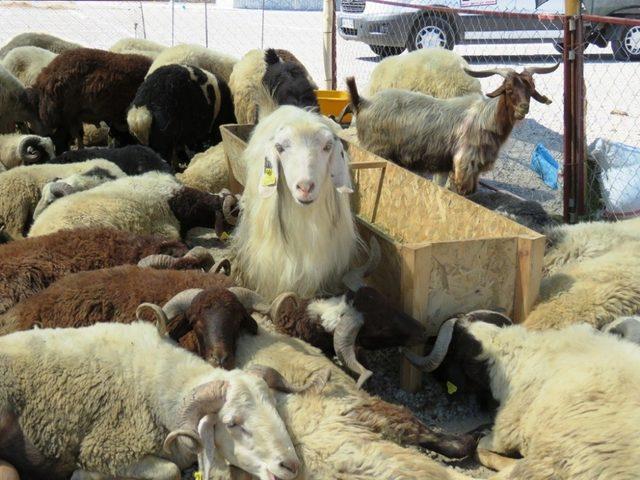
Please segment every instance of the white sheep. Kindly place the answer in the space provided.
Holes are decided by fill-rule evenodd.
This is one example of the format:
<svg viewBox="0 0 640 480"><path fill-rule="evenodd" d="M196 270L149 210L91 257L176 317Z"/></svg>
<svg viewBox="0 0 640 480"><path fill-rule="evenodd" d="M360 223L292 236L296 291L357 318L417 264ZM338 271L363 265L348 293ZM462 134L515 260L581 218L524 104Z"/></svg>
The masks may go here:
<svg viewBox="0 0 640 480"><path fill-rule="evenodd" d="M23 84L10 72L0 64L0 134L5 133L14 133L16 129L16 124L20 122L29 122L37 129L40 125L36 111L30 100L27 92Z"/></svg>
<svg viewBox="0 0 640 480"><path fill-rule="evenodd" d="M13 134L0 134L0 170L3 166L5 171L22 165L27 165L35 163L44 163L52 159L55 155L53 142L50 138L33 135L26 135L15 133Z"/></svg>
<svg viewBox="0 0 640 480"><path fill-rule="evenodd" d="M33 46L45 49L57 54L61 53L65 51L83 47L76 43L70 42L46 33L30 32L25 32L14 37L0 49L0 60L4 59L7 54L12 50L18 47L27 46Z"/></svg>
<svg viewBox="0 0 640 480"><path fill-rule="evenodd" d="M541 283L539 297L535 306L523 323L527 328L536 330L562 327L581 322L588 323L597 328L601 328L621 316L633 315L640 311L640 257L637 253L640 249L640 240L627 240L603 254L579 261L574 261L561 268L555 269L553 274L544 278Z"/></svg>
<svg viewBox="0 0 640 480"><path fill-rule="evenodd" d="M141 38L124 38L119 40L109 48L109 51L116 53L133 54L138 54L143 55L155 60L160 53L168 47L165 46L153 41Z"/></svg>
<svg viewBox="0 0 640 480"><path fill-rule="evenodd" d="M547 246L544 259L544 270L547 275L551 275L560 269L571 263L597 257L606 253L616 246L632 241L640 240L640 217L616 222L585 222L572 225L561 225L548 228L544 232L547 238Z"/></svg>
<svg viewBox="0 0 640 480"><path fill-rule="evenodd" d="M204 478L209 479L213 470L229 470L227 463L261 480L291 480L298 476L300 464L289 435L275 407L275 401L269 386L291 393L292 389L276 370L258 366L247 372L215 368L159 334L151 323L102 324L76 329L38 329L6 335L0 339L2 381L0 385L0 420L4 433L0 448L0 458L6 459L19 469L39 478L85 480L100 478L120 478L170 480L180 479L180 472L196 461ZM323 386L320 378L313 386Z"/></svg>
<svg viewBox="0 0 640 480"><path fill-rule="evenodd" d="M236 272L239 282L271 301L280 293L291 291L304 298L341 291L340 280L349 267L358 239L347 193L352 191L347 155L338 136L340 129L338 125L321 115L291 106L282 106L259 122L242 156L247 172L239 222L233 240L237 266Z"/></svg>
<svg viewBox="0 0 640 480"><path fill-rule="evenodd" d="M235 57L203 47L199 45L185 44L182 44L167 48L156 57L148 71L147 76L151 74L161 66L173 64L184 64L194 66L207 71L227 82L228 82L234 66L238 61Z"/></svg>
<svg viewBox="0 0 640 480"><path fill-rule="evenodd" d="M482 94L480 81L467 74L463 69L469 67L468 63L459 55L452 51L441 48L428 48L414 51L404 55L388 57L377 64L370 76L368 87L368 95L371 96L384 89L393 88L413 91L443 99L461 96L473 93Z"/></svg>
<svg viewBox="0 0 640 480"><path fill-rule="evenodd" d="M40 199L43 186L57 178L69 176L73 174L88 171L98 167L112 172L120 170L112 163L102 159L97 159L83 162L67 164L48 164L24 166L17 167L6 172L0 173L0 224L4 224L6 235L13 239L23 238L28 232L35 207Z"/></svg>
<svg viewBox="0 0 640 480"><path fill-rule="evenodd" d="M475 192L480 173L492 169L500 149L509 136L516 121L523 119L528 112L531 98L548 105L551 101L537 92L532 74L550 73L558 68L559 64L551 67L527 67L521 74L506 68L493 69L477 72L466 70L471 76L484 77L496 74L505 77L502 86L485 96L478 93L447 99L439 99L421 93L395 89L382 90L368 100L360 99L353 76L347 79L352 105L357 117L357 134L361 146L382 157L409 168L423 169L439 175L440 184L451 171L453 183L458 193L464 195Z"/></svg>
<svg viewBox="0 0 640 480"><path fill-rule="evenodd" d="M33 215L34 220L49 206L57 200L68 195L93 188L109 181L126 176L127 175L118 168L107 170L98 167L91 170L64 178L55 180L44 185L40 200L36 206Z"/></svg>
<svg viewBox="0 0 640 480"><path fill-rule="evenodd" d="M212 147L205 151L197 154L192 158L186 170L183 173L175 175L181 183L187 186L212 193L216 193L229 186L229 169L222 142L217 145Z"/></svg>
<svg viewBox="0 0 640 480"><path fill-rule="evenodd" d="M15 48L8 53L0 63L4 67L20 80L22 84L26 87L32 86L42 69L48 65L58 54L42 48L33 46L23 46Z"/></svg>
<svg viewBox="0 0 640 480"><path fill-rule="evenodd" d="M407 351L410 361L427 372L433 372L441 379L470 386L473 390L492 395L499 405L492 432L480 440L477 453L482 463L502 471L494 478L517 480L547 480L553 478L580 480L606 479L627 480L638 478L637 458L640 454L640 411L637 392L640 387L640 349L634 344L597 331L586 325L574 325L562 330L531 332L520 326L505 326L510 320L496 313L484 311L472 313L460 319L450 319L443 324L430 354L421 358ZM504 457L521 454L524 458L518 460Z"/></svg>
<svg viewBox="0 0 640 480"><path fill-rule="evenodd" d="M183 186L172 175L154 171L142 175L120 178L88 190L76 193L60 199L50 206L35 220L29 233L30 237L41 236L61 230L85 227L100 227L113 228L140 234L155 234L172 239L179 239L188 229L199 226L206 227L215 226L219 234L232 227L236 220L230 213L237 202L235 197L224 192L216 195Z"/></svg>

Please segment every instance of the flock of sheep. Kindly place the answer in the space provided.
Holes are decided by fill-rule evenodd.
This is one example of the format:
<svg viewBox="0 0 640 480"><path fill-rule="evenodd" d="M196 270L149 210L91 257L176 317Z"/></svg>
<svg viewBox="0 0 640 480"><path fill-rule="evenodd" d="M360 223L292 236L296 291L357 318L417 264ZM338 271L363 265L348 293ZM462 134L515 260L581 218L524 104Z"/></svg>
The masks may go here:
<svg viewBox="0 0 640 480"><path fill-rule="evenodd" d="M176 480L196 462L202 479L433 479L470 480L469 476L433 460L417 447L452 458L475 457L500 479L637 479L640 442L640 372L640 321L640 219L554 227L545 212L533 211L548 239L540 298L523 325L514 325L505 314L488 310L465 312L444 322L435 338L365 281L380 265L380 246L372 239L364 259L348 196L354 189L339 124L317 112L316 85L303 65L288 50L252 50L240 59L195 45L162 46L147 40L121 39L108 51L86 48L43 33L19 34L0 50L0 347L0 480L99 480L120 479ZM558 66L474 71L452 51L424 50L382 61L373 72L366 96L361 98L354 78L347 79L358 140L363 147L408 168L430 171L437 181L482 204L476 191L479 174L491 168L516 121L526 117L530 101L551 102L536 90L533 75L553 72ZM369 394L363 387L372 375L362 351L427 345L427 356L404 351L408 361L461 393L472 393L496 415L493 426L464 433L441 432L424 424L405 407ZM242 159L247 169L243 195L226 191L230 178L218 128L225 123L256 123ZM483 96L477 78L496 74L505 78L500 88ZM491 207L519 221L525 206L509 201ZM215 249L196 244L203 229L215 237Z"/></svg>

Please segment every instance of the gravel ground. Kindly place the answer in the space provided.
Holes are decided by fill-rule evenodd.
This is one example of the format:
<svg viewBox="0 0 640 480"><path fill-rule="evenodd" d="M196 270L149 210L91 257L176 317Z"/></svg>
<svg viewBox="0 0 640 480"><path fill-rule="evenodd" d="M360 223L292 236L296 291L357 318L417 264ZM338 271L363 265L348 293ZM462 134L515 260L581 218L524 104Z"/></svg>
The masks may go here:
<svg viewBox="0 0 640 480"><path fill-rule="evenodd" d="M5 1L0 2L0 45L23 31L42 31L98 48L107 48L121 37L142 36L169 45L174 42L207 44L213 48L240 56L249 49L275 46L291 50L308 68L319 84L324 80L321 12L266 11L233 9L233 0L218 0L209 6L206 26L203 4L176 2L174 29L171 22L172 13L168 2L47 2ZM541 202L550 213L558 214L562 211L561 188L552 191L528 167L532 151L538 143L545 145L562 165L563 109L563 76L561 68L552 74L537 77L537 89L555 101L550 107L532 102L530 115L515 130L505 146L493 171L484 176L488 182L526 198ZM615 62L608 47L603 50L592 45L586 51L585 79L588 99L586 126L588 143L601 137L635 146L640 146L640 70L637 63ZM561 58L549 43L523 44L464 45L454 47L475 68L489 68L496 65L513 67L556 62ZM355 75L364 91L370 73L380 59L372 53L367 45L337 38L337 73L340 88L346 75ZM483 91L493 90L500 80L493 78L482 79Z"/></svg>

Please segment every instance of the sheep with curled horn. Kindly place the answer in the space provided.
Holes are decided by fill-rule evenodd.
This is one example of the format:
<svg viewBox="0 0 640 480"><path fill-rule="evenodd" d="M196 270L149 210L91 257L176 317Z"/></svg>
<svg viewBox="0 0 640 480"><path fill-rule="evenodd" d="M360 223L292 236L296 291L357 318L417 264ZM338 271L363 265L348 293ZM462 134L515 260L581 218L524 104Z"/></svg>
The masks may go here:
<svg viewBox="0 0 640 480"><path fill-rule="evenodd" d="M373 374L357 360L355 348L356 344L367 349L377 349L416 344L424 341L425 331L423 326L411 317L392 307L386 299L376 290L365 285L364 278L374 271L380 260L380 248L376 239L371 237L369 258L365 264L352 270L343 276L343 282L348 289L345 294L328 298L300 299L294 292L287 292L280 295L269 305L256 293L245 289L236 288L232 289L247 299L243 303L265 314L269 315L277 331L299 338L319 348L326 354L332 355L334 351L347 368L358 375L357 385L359 389Z"/></svg>
<svg viewBox="0 0 640 480"><path fill-rule="evenodd" d="M416 366L456 385L459 391L466 390L490 396L499 404L493 428L478 444L478 457L485 466L500 470L499 478L517 480L547 480L551 478L563 478L575 480L612 479L633 479L638 477L637 459L640 454L640 404L638 400L640 350L636 344L596 330L587 324L572 325L560 330L531 331L520 325L510 325L510 319L496 312L477 311L447 321L442 325L431 353L423 358L406 351L407 359ZM520 454L523 458L515 459L513 454Z"/></svg>
<svg viewBox="0 0 640 480"><path fill-rule="evenodd" d="M360 98L354 77L349 77L346 82L350 93L351 104L356 113L358 138L362 147L376 154L408 168L425 170L438 175L441 185L453 171L453 184L458 192L463 195L475 192L480 173L490 170L494 165L501 147L509 136L516 121L524 118L528 112L531 98L545 105L552 102L536 90L533 75L550 73L559 68L557 64L549 67L527 67L520 74L509 68L497 68L481 71L464 68L467 74L478 78L499 75L505 79L500 87L484 96L478 93L447 99L438 99L421 93L392 89L383 90L368 99Z"/></svg>

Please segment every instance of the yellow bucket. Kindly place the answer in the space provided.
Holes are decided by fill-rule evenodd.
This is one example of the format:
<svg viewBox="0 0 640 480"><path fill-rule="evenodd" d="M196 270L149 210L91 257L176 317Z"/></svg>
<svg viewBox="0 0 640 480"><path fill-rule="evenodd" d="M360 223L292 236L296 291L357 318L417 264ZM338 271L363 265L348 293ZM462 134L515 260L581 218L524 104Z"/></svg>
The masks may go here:
<svg viewBox="0 0 640 480"><path fill-rule="evenodd" d="M327 90L317 90L315 91L321 113L326 116L331 116L337 120L346 106L349 104L349 95L347 91ZM342 123L351 123L351 115L350 113L343 118Z"/></svg>

